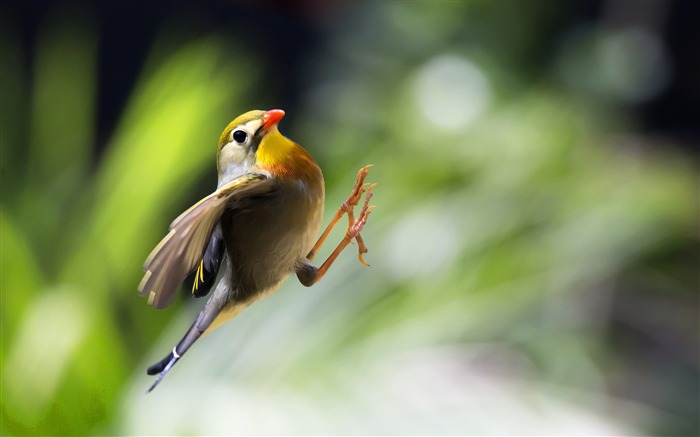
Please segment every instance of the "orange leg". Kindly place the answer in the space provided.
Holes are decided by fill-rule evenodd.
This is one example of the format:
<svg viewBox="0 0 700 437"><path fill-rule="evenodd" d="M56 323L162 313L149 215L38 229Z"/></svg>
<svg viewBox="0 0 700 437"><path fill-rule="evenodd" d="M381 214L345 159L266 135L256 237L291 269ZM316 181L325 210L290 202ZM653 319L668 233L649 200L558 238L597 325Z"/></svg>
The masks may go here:
<svg viewBox="0 0 700 437"><path fill-rule="evenodd" d="M327 238L331 231L340 220L344 214L348 214L349 223L348 228L352 227L355 223L354 214L354 209L359 202L363 193L367 191L369 194L376 184L365 184L364 181L368 173L368 169L373 165L367 165L358 171L355 184L349 196L341 205L331 221L307 256L310 261L314 259L317 252L321 247ZM368 250L362 238L358 233L355 237L359 247L359 253L358 258L363 265L368 265L361 256L368 251Z"/></svg>
<svg viewBox="0 0 700 437"><path fill-rule="evenodd" d="M374 206L369 206L369 202L373 194L368 188L365 200L356 220L347 228L345 236L331 254L324 262L321 266L317 268L309 264L305 264L297 268L297 276L302 284L306 286L310 286L319 282L339 255L353 240L358 238ZM357 243L361 245L360 250L360 260L362 261L361 255L367 251L360 237Z"/></svg>

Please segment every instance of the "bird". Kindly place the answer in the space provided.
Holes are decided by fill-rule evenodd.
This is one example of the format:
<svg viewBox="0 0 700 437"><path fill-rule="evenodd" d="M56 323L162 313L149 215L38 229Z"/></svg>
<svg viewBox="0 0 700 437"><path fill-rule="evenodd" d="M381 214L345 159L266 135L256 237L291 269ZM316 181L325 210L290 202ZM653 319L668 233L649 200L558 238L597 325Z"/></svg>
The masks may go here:
<svg viewBox="0 0 700 437"><path fill-rule="evenodd" d="M294 273L303 286L310 286L320 281L343 250L354 241L358 244L358 260L366 266L363 256L368 250L360 233L374 207L369 205L376 184L364 183L371 164L360 168L349 196L340 206L323 233L316 239L321 226L325 200L324 178L320 166L305 149L279 132L278 124L286 114L280 109L249 111L237 117L226 126L219 139L216 158L218 178L216 190L179 215L170 225L168 233L152 251L143 265L145 273L138 287L140 295L146 297L151 306L161 310L171 304L178 290L188 277L192 277L192 296L198 297L210 296L194 321L180 341L165 358L147 369L149 375L159 375L147 391L152 391L175 364L200 337L209 333L237 315L255 301L274 292L289 274ZM328 258L318 268L312 262L331 231L344 215L349 219L345 234ZM356 218L355 210L365 196ZM221 279L214 286L221 269Z"/></svg>

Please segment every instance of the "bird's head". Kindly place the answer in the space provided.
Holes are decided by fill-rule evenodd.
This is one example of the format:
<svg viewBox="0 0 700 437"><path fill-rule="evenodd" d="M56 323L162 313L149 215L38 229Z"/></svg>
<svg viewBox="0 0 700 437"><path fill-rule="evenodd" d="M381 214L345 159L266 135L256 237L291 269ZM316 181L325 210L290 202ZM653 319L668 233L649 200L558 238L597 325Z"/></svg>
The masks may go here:
<svg viewBox="0 0 700 437"><path fill-rule="evenodd" d="M220 183L233 178L255 167L265 169L278 167L285 164L298 146L279 132L276 124L284 117L285 111L278 109L274 109L266 111L255 110L244 113L233 120L224 130L219 140L217 155L217 165Z"/></svg>

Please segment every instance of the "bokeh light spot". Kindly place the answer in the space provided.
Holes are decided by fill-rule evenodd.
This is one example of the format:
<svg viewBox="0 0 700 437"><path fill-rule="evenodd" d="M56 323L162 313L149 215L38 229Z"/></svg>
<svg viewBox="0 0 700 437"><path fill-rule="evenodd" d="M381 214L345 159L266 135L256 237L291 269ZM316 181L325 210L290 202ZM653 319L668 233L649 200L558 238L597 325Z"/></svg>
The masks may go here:
<svg viewBox="0 0 700 437"><path fill-rule="evenodd" d="M463 128L472 123L486 111L491 98L491 93L489 81L481 69L468 59L452 55L441 55L429 61L418 70L414 86L414 94L417 105L422 115L433 124L442 128L455 129Z"/></svg>

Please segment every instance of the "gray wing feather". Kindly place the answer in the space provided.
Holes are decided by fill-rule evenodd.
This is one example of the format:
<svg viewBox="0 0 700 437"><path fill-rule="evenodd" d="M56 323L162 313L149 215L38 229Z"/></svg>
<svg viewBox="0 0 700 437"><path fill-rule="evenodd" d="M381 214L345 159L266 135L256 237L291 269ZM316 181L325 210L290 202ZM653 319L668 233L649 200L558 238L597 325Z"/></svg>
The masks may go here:
<svg viewBox="0 0 700 437"><path fill-rule="evenodd" d="M144 265L145 274L139 286L139 291L142 296L148 296L149 304L159 309L167 306L172 302L177 290L187 276L199 263L212 235L214 229L225 209L243 198L269 190L273 186L268 176L262 173L247 173L235 179L200 201L176 218L170 226L169 232L150 254Z"/></svg>

